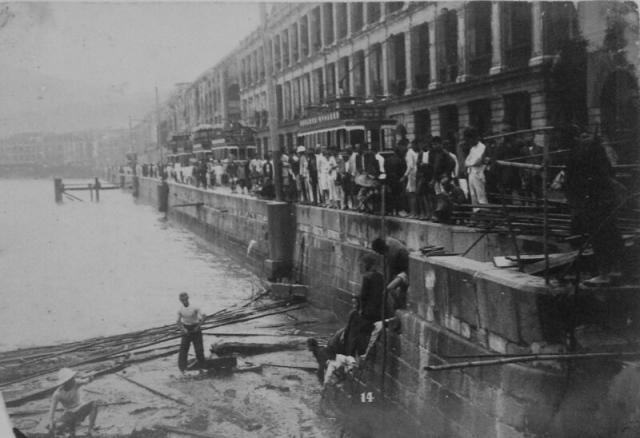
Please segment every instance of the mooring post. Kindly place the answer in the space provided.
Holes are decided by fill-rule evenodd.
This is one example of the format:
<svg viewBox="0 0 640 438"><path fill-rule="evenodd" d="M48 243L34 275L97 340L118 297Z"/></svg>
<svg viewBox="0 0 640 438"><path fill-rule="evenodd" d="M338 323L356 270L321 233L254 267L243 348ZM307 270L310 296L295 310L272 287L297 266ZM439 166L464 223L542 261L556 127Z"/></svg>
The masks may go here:
<svg viewBox="0 0 640 438"><path fill-rule="evenodd" d="M99 202L99 191L101 187L98 177L95 177L94 180L95 198L96 202Z"/></svg>
<svg viewBox="0 0 640 438"><path fill-rule="evenodd" d="M93 187L91 183L88 184L88 188L90 195L90 199L92 203L94 200L93 192L92 187Z"/></svg>
<svg viewBox="0 0 640 438"><path fill-rule="evenodd" d="M60 204L63 200L62 195L64 188L63 189L62 179L60 178L54 178L54 188L55 202Z"/></svg>

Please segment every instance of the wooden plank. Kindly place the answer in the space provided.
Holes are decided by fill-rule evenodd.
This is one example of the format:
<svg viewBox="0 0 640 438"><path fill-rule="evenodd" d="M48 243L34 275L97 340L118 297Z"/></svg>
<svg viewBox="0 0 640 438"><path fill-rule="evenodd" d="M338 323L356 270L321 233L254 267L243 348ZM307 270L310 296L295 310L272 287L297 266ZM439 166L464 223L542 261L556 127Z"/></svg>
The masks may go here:
<svg viewBox="0 0 640 438"><path fill-rule="evenodd" d="M578 251L571 251L571 252L556 254L549 254L549 268L552 269L557 267L568 264L572 262L576 259L578 255ZM523 268L523 272L532 275L540 273L545 271L545 262L543 259L542 261L536 262L526 266Z"/></svg>
<svg viewBox="0 0 640 438"><path fill-rule="evenodd" d="M493 261L494 265L499 268L505 268L516 267L518 266L517 262L512 260L508 257L502 256L494 256Z"/></svg>

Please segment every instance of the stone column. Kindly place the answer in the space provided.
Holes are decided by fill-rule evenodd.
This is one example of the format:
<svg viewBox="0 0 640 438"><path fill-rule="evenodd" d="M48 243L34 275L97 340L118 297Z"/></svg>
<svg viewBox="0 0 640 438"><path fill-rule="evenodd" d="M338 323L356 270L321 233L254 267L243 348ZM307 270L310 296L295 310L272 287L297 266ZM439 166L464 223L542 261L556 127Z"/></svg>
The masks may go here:
<svg viewBox="0 0 640 438"><path fill-rule="evenodd" d="M492 62L490 70L490 74L496 74L502 72L504 68L503 64L502 55L502 10L500 2L496 1L492 1L491 20L492 44Z"/></svg>
<svg viewBox="0 0 640 438"><path fill-rule="evenodd" d="M365 28L368 24L368 12L367 3L363 1L362 6L363 24L363 28Z"/></svg>
<svg viewBox="0 0 640 438"><path fill-rule="evenodd" d="M309 57L313 54L312 39L312 25L311 14L307 14L307 52Z"/></svg>
<svg viewBox="0 0 640 438"><path fill-rule="evenodd" d="M467 102L457 104L458 116L458 139L463 139L463 133L464 129L470 125L470 121L469 106Z"/></svg>
<svg viewBox="0 0 640 438"><path fill-rule="evenodd" d="M495 95L491 97L491 128L494 133L500 133L505 127L504 122L504 99L502 95Z"/></svg>
<svg viewBox="0 0 640 438"><path fill-rule="evenodd" d="M228 113L227 115L226 94L226 85L224 75L221 69L219 73L219 94L220 104L219 111L221 115L221 121L224 125L227 121L227 119Z"/></svg>
<svg viewBox="0 0 640 438"><path fill-rule="evenodd" d="M336 3L330 3L332 9L333 29L333 44L336 44L338 40L338 28L337 13Z"/></svg>
<svg viewBox="0 0 640 438"><path fill-rule="evenodd" d="M347 96L355 96L355 84L354 80L355 76L355 68L353 48L351 46L350 53L347 57L349 63L348 67L349 69L348 73L349 89L344 91Z"/></svg>
<svg viewBox="0 0 640 438"><path fill-rule="evenodd" d="M388 96L389 94L388 67L387 62L388 64L388 57L389 43L387 38L381 43L382 53L381 67L382 71L382 81L383 95Z"/></svg>
<svg viewBox="0 0 640 438"><path fill-rule="evenodd" d="M458 11L457 15L458 45L457 43L458 53L458 75L455 82L463 82L468 79L467 34L466 30L467 14L466 5L463 5Z"/></svg>
<svg viewBox="0 0 640 438"><path fill-rule="evenodd" d="M370 54L369 50L370 46L368 43L367 48L364 52L364 93L366 98L372 95L371 86L370 58Z"/></svg>
<svg viewBox="0 0 640 438"><path fill-rule="evenodd" d="M254 50L252 54L252 83L257 83L258 81L259 76L258 65L258 51Z"/></svg>
<svg viewBox="0 0 640 438"><path fill-rule="evenodd" d="M435 19L428 24L429 42L429 55L430 77L430 82L427 89L431 90L436 88L441 84L438 80L438 60L437 51L436 30L437 20Z"/></svg>
<svg viewBox="0 0 640 438"><path fill-rule="evenodd" d="M325 25L324 12L324 8L323 3L319 6L320 14L320 18L319 22L320 28L320 50L323 50L325 46L325 31L326 33Z"/></svg>
<svg viewBox="0 0 640 438"><path fill-rule="evenodd" d="M278 35L280 36L279 40L280 44L280 61L281 69L283 70L288 66L284 64L284 36L282 32Z"/></svg>
<svg viewBox="0 0 640 438"><path fill-rule="evenodd" d="M339 69L340 59L339 54L338 52L338 56L334 64L334 86L335 96L337 97L339 96L340 84L340 67Z"/></svg>
<svg viewBox="0 0 640 438"><path fill-rule="evenodd" d="M299 62L303 61L302 44L301 28L300 24L300 20L298 20L295 24L295 25L297 29L297 43L299 57L298 58Z"/></svg>
<svg viewBox="0 0 640 438"><path fill-rule="evenodd" d="M352 21L351 23L352 17L352 4L350 3L346 3L347 24L346 40L350 38L352 33Z"/></svg>
<svg viewBox="0 0 640 438"><path fill-rule="evenodd" d="M323 74L322 80L324 91L324 95L327 96L328 94L329 88L328 86L329 80L327 72L327 66L326 57L325 59L322 68L322 76Z"/></svg>
<svg viewBox="0 0 640 438"><path fill-rule="evenodd" d="M291 80L291 94L292 110L291 115L292 113L292 119L295 119L296 113L296 111L299 107L299 80L295 78Z"/></svg>
<svg viewBox="0 0 640 438"><path fill-rule="evenodd" d="M386 14L386 5L384 2L380 2L382 3L379 3L380 7L380 16L379 21L382 22L385 20Z"/></svg>
<svg viewBox="0 0 640 438"><path fill-rule="evenodd" d="M431 134L434 136L442 136L442 133L440 131L440 126L439 109L437 108L431 108L430 110L429 108Z"/></svg>
<svg viewBox="0 0 640 438"><path fill-rule="evenodd" d="M544 38L546 21L544 15L544 4L541 2L535 1L531 3L532 23L532 53L528 64L531 66L539 65L554 57L545 54L544 45Z"/></svg>
<svg viewBox="0 0 640 438"><path fill-rule="evenodd" d="M548 125L547 111L546 98L546 94L541 90L537 90L530 93L531 123L531 128L540 128ZM543 132L537 132L534 136L534 141L541 146L544 142L546 137Z"/></svg>
<svg viewBox="0 0 640 438"><path fill-rule="evenodd" d="M277 74L276 63L276 39L274 34L271 39L271 45L270 49L271 53L271 61L270 59L272 69L271 70L271 71L274 76Z"/></svg>
<svg viewBox="0 0 640 438"><path fill-rule="evenodd" d="M406 84L404 94L409 95L413 93L414 89L414 82L413 61L412 63L413 46L412 29L411 24L407 30L404 35L405 56Z"/></svg>

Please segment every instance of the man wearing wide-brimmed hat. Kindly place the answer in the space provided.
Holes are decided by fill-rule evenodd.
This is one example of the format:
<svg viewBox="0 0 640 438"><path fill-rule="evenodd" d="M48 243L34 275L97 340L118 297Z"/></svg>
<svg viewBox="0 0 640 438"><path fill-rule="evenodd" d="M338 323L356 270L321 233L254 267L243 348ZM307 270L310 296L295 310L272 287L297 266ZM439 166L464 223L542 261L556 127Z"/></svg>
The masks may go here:
<svg viewBox="0 0 640 438"><path fill-rule="evenodd" d="M92 436L94 426L97 414L97 407L94 401L82 403L79 390L80 386L88 383L92 380L91 377L81 378L77 377L77 372L69 368L61 368L58 373L58 387L53 394L49 416L50 420L49 426L51 435L55 436L56 428L68 429L71 436L75 436L75 426L89 416L89 422L87 436ZM57 422L53 420L58 403L63 404L64 412Z"/></svg>

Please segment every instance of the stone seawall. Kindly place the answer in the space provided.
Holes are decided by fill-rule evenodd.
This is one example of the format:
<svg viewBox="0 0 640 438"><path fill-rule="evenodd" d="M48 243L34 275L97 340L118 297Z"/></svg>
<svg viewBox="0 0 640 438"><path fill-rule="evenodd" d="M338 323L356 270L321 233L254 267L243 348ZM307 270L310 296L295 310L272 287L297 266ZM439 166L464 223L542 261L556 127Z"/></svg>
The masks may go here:
<svg viewBox="0 0 640 438"><path fill-rule="evenodd" d="M379 216L295 204L295 230L291 230L294 240L293 269L293 280L310 285L310 301L315 305L332 310L340 317L346 316L351 308L350 295L359 292L360 283L359 260L369 249L370 242L380 235L382 223ZM249 260L253 271L264 274L264 261L269 258L269 240L267 207L268 201L248 197L198 189L194 187L169 182L169 206L168 217L185 226L200 236L229 250L235 255ZM442 246L448 253L464 253L473 245L466 256L472 260L487 261L495 254L512 253L512 243L508 237L494 234L486 235L474 229L461 226L454 226L392 217L385 219L386 233L406 243L410 250L415 251L428 245ZM158 180L140 177L138 201L158 205ZM201 206L174 207L180 204L189 204L203 202ZM251 254L247 257L247 249L250 241L255 241Z"/></svg>
<svg viewBox="0 0 640 438"><path fill-rule="evenodd" d="M389 331L385 376L385 397L410 416L422 433L416 436L429 437L508 437L547 436L551 430L552 421L567 388L564 364L553 362L535 366L526 366L517 364L471 367L441 371L425 371L424 366L481 359L489 355L521 354L559 351L557 321L558 312L554 312L554 296L541 279L518 273L495 269L492 265L457 257L424 257L413 255L410 261L410 278L409 309L399 312L400 332ZM378 353L372 366L367 369L362 384L370 388L368 381L378 382L382 373L382 354Z"/></svg>
<svg viewBox="0 0 640 438"><path fill-rule="evenodd" d="M187 228L205 240L230 251L232 255L243 260L252 271L259 275L264 274L264 263L269 255L269 238L267 224L267 203L253 198L230 195L199 189L194 187L169 182L169 197L167 218ZM138 201L156 206L158 205L158 180L149 178L140 178ZM194 204L203 202L203 206L179 206L183 204ZM248 251L249 244L253 241L250 251Z"/></svg>
<svg viewBox="0 0 640 438"><path fill-rule="evenodd" d="M463 253L475 243L466 256L423 257L418 251L411 255L408 309L397 313L401 330L388 332L386 345L379 340L374 358L355 379L351 396L372 390L378 399L388 400L413 427L416 437L532 437L611 436L594 427L595 419L611 400L608 388L622 374L619 362L605 359L592 361L549 361L461 368L443 371L425 371L425 366L517 354L563 353L569 324L579 306L595 306L608 320L586 321L590 324L615 326L617 318L611 318L613 309L627 309L622 321L632 321L640 306L638 294L621 295L615 307L608 308L607 299L585 292L578 301L569 290L548 287L542 279L514 271L495 268L490 261L494 254L512 254L511 240L506 236L486 235L467 227L449 226L397 218L385 218L386 233L404 241L413 252L426 245L443 246L448 253ZM309 285L309 300L316 306L332 310L340 318L345 318L351 307L350 296L360 290L359 258L369 250L369 242L381 234L381 217L295 204L291 209L296 218L290 234L293 241L293 280ZM254 272L265 275L265 262L272 254L269 232L269 202L252 198L202 190L169 182L169 219L182 224L204 238L228 249L235 255L243 258ZM158 205L158 180L139 178L139 201ZM599 339L586 347L596 351L624 344L624 337ZM392 436L385 432L369 430L371 436ZM640 376L634 380L640 395ZM203 203L199 206L179 206L179 204ZM252 250L247 254L248 244L253 241Z"/></svg>

